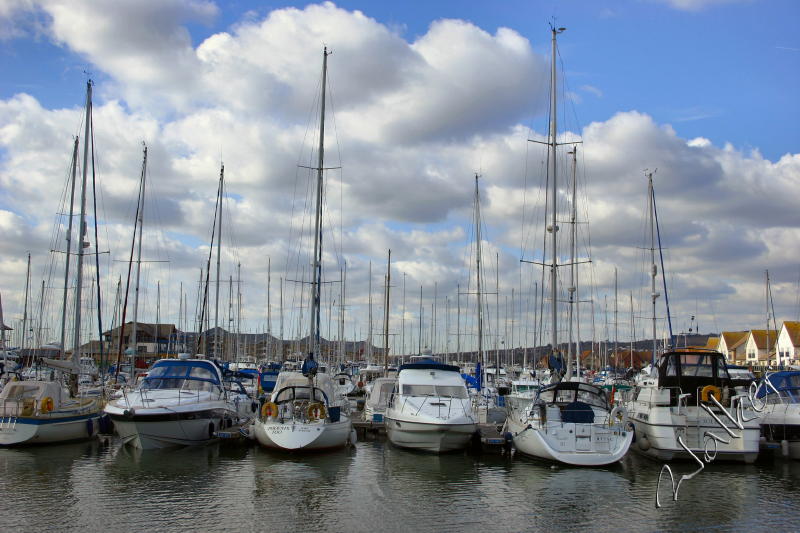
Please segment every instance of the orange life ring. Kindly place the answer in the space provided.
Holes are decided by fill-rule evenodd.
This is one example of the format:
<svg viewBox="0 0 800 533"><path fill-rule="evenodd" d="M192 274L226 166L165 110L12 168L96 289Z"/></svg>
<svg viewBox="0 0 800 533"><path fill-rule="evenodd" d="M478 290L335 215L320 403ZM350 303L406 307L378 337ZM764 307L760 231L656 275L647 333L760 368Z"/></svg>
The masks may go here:
<svg viewBox="0 0 800 533"><path fill-rule="evenodd" d="M709 395L713 395L717 401L721 401L722 396L720 388L716 386L712 385L707 385L701 389L701 401L705 402L709 402Z"/></svg>
<svg viewBox="0 0 800 533"><path fill-rule="evenodd" d="M277 417L279 410L277 404L273 402L266 402L261 409L261 413L262 417L267 418Z"/></svg>
<svg viewBox="0 0 800 533"><path fill-rule="evenodd" d="M53 398L49 397L43 397L40 402L40 411L43 413L47 413L51 412L54 408L54 402Z"/></svg>
<svg viewBox="0 0 800 533"><path fill-rule="evenodd" d="M310 420L314 420L321 419L325 418L326 414L325 407L322 403L316 402L310 404L307 411L307 415Z"/></svg>

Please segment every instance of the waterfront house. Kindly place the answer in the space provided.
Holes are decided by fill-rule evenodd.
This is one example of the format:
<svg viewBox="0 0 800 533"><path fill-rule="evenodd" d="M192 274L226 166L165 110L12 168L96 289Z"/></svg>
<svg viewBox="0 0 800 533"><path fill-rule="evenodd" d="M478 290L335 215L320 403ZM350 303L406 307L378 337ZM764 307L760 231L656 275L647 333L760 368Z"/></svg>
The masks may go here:
<svg viewBox="0 0 800 533"><path fill-rule="evenodd" d="M726 356L727 361L736 364L745 364L746 357L745 346L749 332L747 331L736 331L732 332L721 332L716 350Z"/></svg>
<svg viewBox="0 0 800 533"><path fill-rule="evenodd" d="M796 321L784 321L777 337L777 365L788 365L800 363L800 322Z"/></svg>
<svg viewBox="0 0 800 533"><path fill-rule="evenodd" d="M745 346L746 360L746 364L750 365L765 366L775 365L775 349L778 333L776 330L751 330L746 338Z"/></svg>

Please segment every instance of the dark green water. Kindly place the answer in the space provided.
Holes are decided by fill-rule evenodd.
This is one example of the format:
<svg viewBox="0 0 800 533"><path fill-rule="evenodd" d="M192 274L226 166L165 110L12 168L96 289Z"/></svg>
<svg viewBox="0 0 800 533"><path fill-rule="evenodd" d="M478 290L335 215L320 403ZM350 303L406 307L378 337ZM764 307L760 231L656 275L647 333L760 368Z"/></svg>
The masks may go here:
<svg viewBox="0 0 800 533"><path fill-rule="evenodd" d="M313 456L280 455L252 446L229 443L152 453L138 452L108 441L22 449L0 449L0 531L63 531L84 533L134 531L330 531L334 532L561 531L788 531L800 529L800 461L767 460L752 465L714 464L681 486L678 502L671 501L667 487L662 492L663 509L654 509L658 464L631 454L621 464L611 469L581 469L558 467L522 458L460 454L437 456L406 452L381 441L359 442L355 449ZM691 463L672 464L677 473L692 471Z"/></svg>

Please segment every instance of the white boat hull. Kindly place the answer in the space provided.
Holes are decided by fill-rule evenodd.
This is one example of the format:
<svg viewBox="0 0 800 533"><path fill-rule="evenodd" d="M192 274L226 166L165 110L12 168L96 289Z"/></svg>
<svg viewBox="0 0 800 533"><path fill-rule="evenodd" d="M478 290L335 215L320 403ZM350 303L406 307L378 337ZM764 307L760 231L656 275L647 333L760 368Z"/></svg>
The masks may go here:
<svg viewBox="0 0 800 533"><path fill-rule="evenodd" d="M407 419L399 419L386 416L385 422L388 438L392 444L400 447L438 453L460 450L466 447L476 430L477 425L473 422L465 423L435 422L427 422L411 421Z"/></svg>
<svg viewBox="0 0 800 533"><path fill-rule="evenodd" d="M92 413L77 416L27 417L4 417L0 423L0 446L59 443L89 439L96 436L99 428L100 412L96 410Z"/></svg>
<svg viewBox="0 0 800 533"><path fill-rule="evenodd" d="M191 420L163 421L157 421L151 422L142 417L137 416L137 420L112 419L116 430L124 444L128 444L143 450L150 450L183 446L205 445L215 440L214 432L224 428L223 417L204 417Z"/></svg>
<svg viewBox="0 0 800 533"><path fill-rule="evenodd" d="M636 442L632 447L635 452L660 461L668 461L676 459L692 459L691 455L680 445L677 439L681 436L684 443L697 457L702 457L706 448L707 433L712 433L730 442L708 443L708 450L713 456L715 448L717 460L751 463L756 460L759 450L760 427L755 420L744 424L744 430L739 430L722 415L718 415L739 438L731 438L708 414L698 415L695 407L684 408L689 413L680 415L672 413L670 407L654 407L645 412L632 410L630 418L634 427ZM645 414L648 420L643 420Z"/></svg>
<svg viewBox="0 0 800 533"><path fill-rule="evenodd" d="M342 416L338 422L318 421L308 422L288 420L284 422L277 420L256 420L253 425L253 435L259 444L267 448L290 451L303 450L316 451L343 447L350 441L352 426L349 418Z"/></svg>
<svg viewBox="0 0 800 533"><path fill-rule="evenodd" d="M548 423L543 427L534 427L530 424L524 425L510 417L507 422L507 428L512 435L514 446L517 452L533 457L578 466L600 466L612 464L621 460L630 448L633 437L632 432L602 424L561 423L563 422Z"/></svg>

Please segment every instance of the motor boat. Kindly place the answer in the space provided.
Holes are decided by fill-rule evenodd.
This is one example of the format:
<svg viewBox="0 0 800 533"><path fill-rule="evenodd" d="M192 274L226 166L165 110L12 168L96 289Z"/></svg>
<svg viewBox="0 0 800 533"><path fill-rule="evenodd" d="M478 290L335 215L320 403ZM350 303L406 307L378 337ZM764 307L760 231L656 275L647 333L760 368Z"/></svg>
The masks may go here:
<svg viewBox="0 0 800 533"><path fill-rule="evenodd" d="M315 451L342 447L354 440L354 433L346 404L336 396L330 375L321 373L311 376L306 376L299 372L285 371L278 376L274 391L269 401L263 404L259 416L253 423L251 435L262 447L290 451Z"/></svg>
<svg viewBox="0 0 800 533"><path fill-rule="evenodd" d="M757 386L755 396L752 401L753 407L760 415L761 436L767 445L780 449L783 456L793 459L800 459L800 371L794 370L777 372L765 375Z"/></svg>
<svg viewBox="0 0 800 533"><path fill-rule="evenodd" d="M627 453L633 438L633 433L626 429L625 409L619 406L612 406L606 391L594 385L576 381L563 381L542 387L531 401L511 410L506 422L506 428L511 434L516 452L533 457L578 466L601 466L617 462Z"/></svg>
<svg viewBox="0 0 800 533"><path fill-rule="evenodd" d="M372 384L370 393L365 402L364 409L364 420L368 422L383 423L386 410L391 396L397 382L397 377L385 377L383 378L377 378Z"/></svg>
<svg viewBox="0 0 800 533"><path fill-rule="evenodd" d="M759 449L759 424L745 394L737 393L736 384L729 374L724 356L717 351L693 349L663 353L650 373L643 374L637 380L627 405L629 418L635 429L635 451L658 460L691 459L707 452L714 458L751 463L756 459Z"/></svg>
<svg viewBox="0 0 800 533"><path fill-rule="evenodd" d="M465 448L476 430L477 419L463 378L458 367L427 359L400 365L396 390L392 397L386 410L385 421L388 438L396 446L439 453Z"/></svg>
<svg viewBox="0 0 800 533"><path fill-rule="evenodd" d="M95 437L99 429L101 413L101 399L97 397L71 397L68 390L58 381L23 381L10 381L0 393L0 446L5 446L76 441Z"/></svg>
<svg viewBox="0 0 800 533"><path fill-rule="evenodd" d="M187 354L182 354L178 359L162 359L157 361L135 389L123 392L122 396L108 403L105 408L123 442L145 450L188 445L204 445L216 439L215 432L242 423L241 414L250 403L243 389L236 392L227 391L224 386L222 369L210 360L189 358Z"/></svg>

